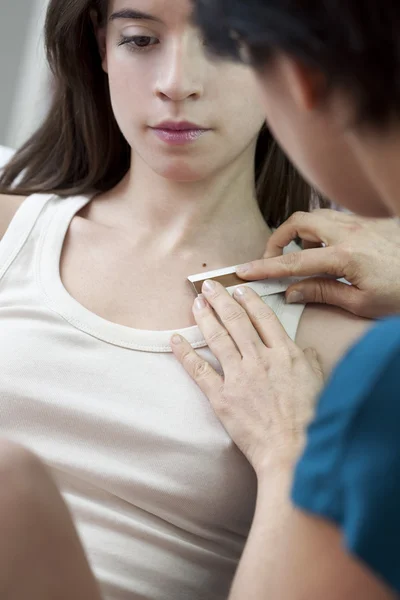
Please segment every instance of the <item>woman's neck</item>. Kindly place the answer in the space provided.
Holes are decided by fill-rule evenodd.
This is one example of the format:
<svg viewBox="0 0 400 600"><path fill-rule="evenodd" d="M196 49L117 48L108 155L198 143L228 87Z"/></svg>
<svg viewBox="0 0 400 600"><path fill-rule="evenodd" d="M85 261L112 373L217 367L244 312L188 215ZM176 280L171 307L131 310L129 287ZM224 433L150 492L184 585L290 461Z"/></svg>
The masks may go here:
<svg viewBox="0 0 400 600"><path fill-rule="evenodd" d="M92 219L125 231L137 248L155 255L159 252L163 257L184 258L190 263L192 256L196 256L196 264L200 263L198 257L202 257L202 264L213 265L217 268L251 260L262 255L267 240L271 232L266 224L260 211L256 197L252 164L243 165L243 159L240 165L233 165L211 179L198 182L181 182L171 181L157 175L139 160L117 187L93 204Z"/></svg>

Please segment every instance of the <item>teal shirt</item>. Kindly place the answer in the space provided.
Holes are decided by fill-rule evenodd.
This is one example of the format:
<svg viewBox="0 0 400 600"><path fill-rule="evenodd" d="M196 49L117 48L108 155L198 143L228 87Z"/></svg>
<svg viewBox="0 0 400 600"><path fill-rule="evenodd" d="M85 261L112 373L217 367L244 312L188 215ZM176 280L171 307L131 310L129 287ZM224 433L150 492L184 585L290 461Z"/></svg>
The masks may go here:
<svg viewBox="0 0 400 600"><path fill-rule="evenodd" d="M322 396L315 418L309 429L307 445L296 471L292 496L295 505L300 509L333 521L343 533L348 550L400 594L400 317L379 321L348 354L338 367Z"/></svg>

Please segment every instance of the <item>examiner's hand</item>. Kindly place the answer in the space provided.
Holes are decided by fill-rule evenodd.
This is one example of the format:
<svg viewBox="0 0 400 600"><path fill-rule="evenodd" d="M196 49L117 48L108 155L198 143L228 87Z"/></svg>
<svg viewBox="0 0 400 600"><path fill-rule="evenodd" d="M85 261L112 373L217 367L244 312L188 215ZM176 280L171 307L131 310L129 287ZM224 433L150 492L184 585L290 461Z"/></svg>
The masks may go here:
<svg viewBox="0 0 400 600"><path fill-rule="evenodd" d="M296 213L274 232L267 245L266 252L263 259L249 263L247 271L238 271L239 276L246 280L292 276L313 277L290 287L286 294L287 301L301 303L321 303L335 305L360 316L374 318L400 313L400 226L394 219L367 219L331 210L322 209L309 213ZM298 237L304 240L306 249L301 252L282 255L283 248ZM320 274L327 274L347 280L352 286L334 280L315 276Z"/></svg>
<svg viewBox="0 0 400 600"><path fill-rule="evenodd" d="M180 336L174 336L172 343L173 352L188 373L208 397L214 410L231 437L253 466L258 476L273 464L294 463L303 446L305 429L313 413L316 398L323 384L322 370L315 352L310 349L303 352L288 336L275 314L259 297L255 292L245 286L238 288L235 294L236 302L220 284L214 282L211 289L205 283L203 290L207 303L201 296L195 303L194 316L210 348L222 366L223 376L219 374L193 350L189 343Z"/></svg>

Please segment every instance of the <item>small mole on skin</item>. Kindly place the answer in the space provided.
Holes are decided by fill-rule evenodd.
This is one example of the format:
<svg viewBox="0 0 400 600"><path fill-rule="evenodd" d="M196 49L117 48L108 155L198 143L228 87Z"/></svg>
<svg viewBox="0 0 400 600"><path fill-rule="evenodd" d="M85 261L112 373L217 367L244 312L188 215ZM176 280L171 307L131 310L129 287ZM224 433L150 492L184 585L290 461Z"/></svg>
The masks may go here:
<svg viewBox="0 0 400 600"><path fill-rule="evenodd" d="M207 267L207 264L205 263L203 263L203 268Z"/></svg>

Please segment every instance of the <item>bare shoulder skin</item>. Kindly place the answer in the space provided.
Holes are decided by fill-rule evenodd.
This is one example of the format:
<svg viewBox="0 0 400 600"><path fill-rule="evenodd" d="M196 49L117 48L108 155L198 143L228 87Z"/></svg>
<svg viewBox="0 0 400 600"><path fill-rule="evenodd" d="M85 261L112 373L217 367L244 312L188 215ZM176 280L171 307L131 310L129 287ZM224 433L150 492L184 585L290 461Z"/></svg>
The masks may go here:
<svg viewBox="0 0 400 600"><path fill-rule="evenodd" d="M0 195L0 240L2 239L10 224L15 214L22 203L26 198L25 196L7 195Z"/></svg>
<svg viewBox="0 0 400 600"><path fill-rule="evenodd" d="M306 307L299 325L296 342L302 349L313 347L317 351L322 364L325 376L328 378L332 370L347 351L373 324L372 320L361 318L339 308L332 306L311 304Z"/></svg>

